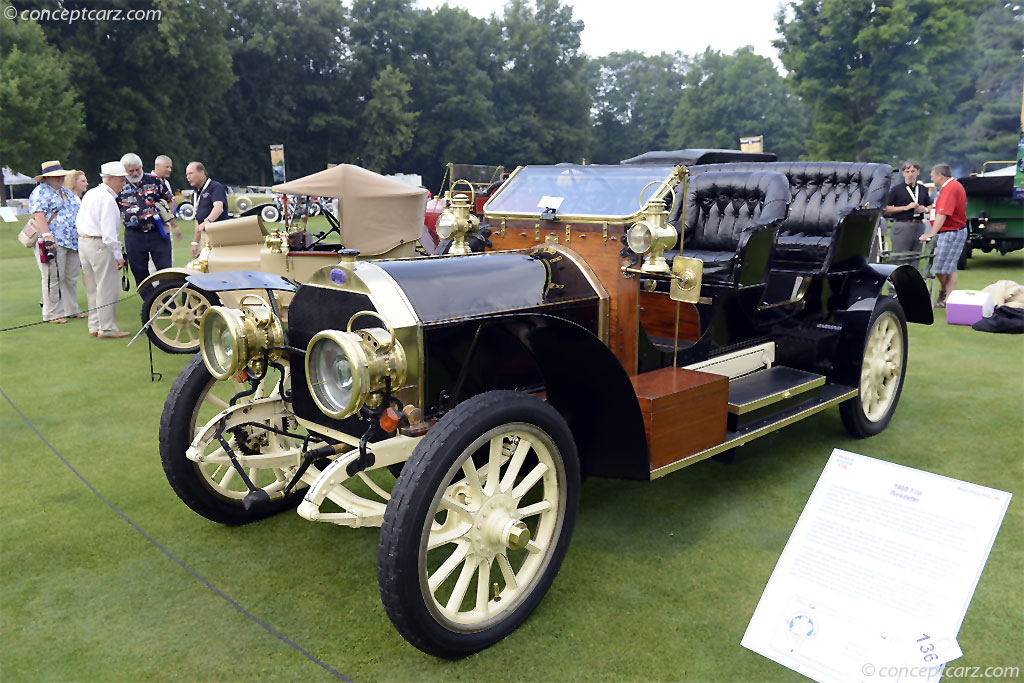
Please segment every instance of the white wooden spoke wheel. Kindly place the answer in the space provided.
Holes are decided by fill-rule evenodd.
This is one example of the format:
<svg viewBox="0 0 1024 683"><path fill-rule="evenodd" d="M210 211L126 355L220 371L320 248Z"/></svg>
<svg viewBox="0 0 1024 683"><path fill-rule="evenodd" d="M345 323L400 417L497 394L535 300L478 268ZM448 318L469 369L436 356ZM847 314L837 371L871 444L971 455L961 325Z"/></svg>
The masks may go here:
<svg viewBox="0 0 1024 683"><path fill-rule="evenodd" d="M840 414L847 431L855 437L862 438L877 434L885 428L894 414L900 395L906 372L908 345L906 319L902 308L896 300L888 297L881 297L876 303L867 326L858 377L858 396L839 405Z"/></svg>
<svg viewBox="0 0 1024 683"><path fill-rule="evenodd" d="M191 354L199 351L200 339L200 321L203 314L211 305L216 305L218 301L215 295L201 292L187 286L178 293L183 281L162 282L147 295L142 308L141 317L144 324L152 319L147 334L157 347L168 353L184 353Z"/></svg>
<svg viewBox="0 0 1024 683"><path fill-rule="evenodd" d="M882 418L893 404L903 373L903 362L904 340L899 322L894 313L887 311L876 318L869 332L861 371L860 388L864 413L868 420L877 421Z"/></svg>
<svg viewBox="0 0 1024 683"><path fill-rule="evenodd" d="M161 459L169 483L182 501L200 515L224 524L240 524L265 517L298 504L305 487L299 485L286 497L246 509L242 502L249 488L219 441L214 440L206 447L201 463L188 459L186 452L199 429L228 406L231 397L249 386L231 381L218 381L210 375L198 354L190 360L171 388L162 416L159 435ZM227 430L224 436L253 485L271 494L282 490L299 462L302 440L254 427L240 426ZM280 375L276 369L270 369L254 395L239 399L242 403L279 395ZM299 434L293 419L283 417L266 422L274 427Z"/></svg>
<svg viewBox="0 0 1024 683"><path fill-rule="evenodd" d="M579 467L571 432L557 411L542 400L519 392L493 391L470 399L449 412L424 438L406 464L392 494L382 527L378 575L384 605L401 634L427 653L449 657L462 656L491 645L515 629L539 603L552 582L567 549L578 503Z"/></svg>

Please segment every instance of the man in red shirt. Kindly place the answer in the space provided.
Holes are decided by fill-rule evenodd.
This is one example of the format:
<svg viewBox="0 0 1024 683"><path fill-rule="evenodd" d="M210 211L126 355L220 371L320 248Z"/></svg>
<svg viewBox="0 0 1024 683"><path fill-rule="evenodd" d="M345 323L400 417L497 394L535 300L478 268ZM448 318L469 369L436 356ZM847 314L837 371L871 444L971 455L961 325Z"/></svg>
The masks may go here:
<svg viewBox="0 0 1024 683"><path fill-rule="evenodd" d="M967 240L966 217L967 196L962 185L952 177L952 172L948 164L938 164L931 170L931 178L939 193L934 205L936 216L930 231L920 237L921 241L926 241L937 234L932 271L939 279L940 289L936 307L945 308L946 296L955 289L957 278L957 262Z"/></svg>

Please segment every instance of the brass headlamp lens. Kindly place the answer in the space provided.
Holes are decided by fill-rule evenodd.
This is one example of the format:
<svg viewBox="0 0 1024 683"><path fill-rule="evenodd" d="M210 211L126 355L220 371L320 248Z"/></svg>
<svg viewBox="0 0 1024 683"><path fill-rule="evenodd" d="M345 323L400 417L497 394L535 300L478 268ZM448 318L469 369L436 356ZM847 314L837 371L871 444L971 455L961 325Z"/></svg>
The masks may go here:
<svg viewBox="0 0 1024 683"><path fill-rule="evenodd" d="M394 340L391 331L379 327L354 331L324 330L313 337L307 349L305 364L308 386L314 401L324 413L337 419L344 419L356 413L363 405L379 403L386 378L390 378L392 390L399 388L406 378L407 364L405 353L400 343Z"/></svg>
<svg viewBox="0 0 1024 683"><path fill-rule="evenodd" d="M202 357L208 369L217 380L224 380L234 376L247 366L251 366L257 375L265 370L264 351L270 349L266 360L274 361L282 357L282 351L278 348L284 344L284 333L282 323L272 312L268 304L258 297L243 297L240 310L216 305L206 310L201 320L200 329Z"/></svg>
<svg viewBox="0 0 1024 683"><path fill-rule="evenodd" d="M630 228L627 235L627 240L629 248L635 253L643 255L648 252L653 244L654 239L652 227L644 221L639 221Z"/></svg>
<svg viewBox="0 0 1024 683"><path fill-rule="evenodd" d="M435 229L437 234L440 239L449 239L454 231L455 223L455 217L451 211L447 209L441 213L436 222Z"/></svg>
<svg viewBox="0 0 1024 683"><path fill-rule="evenodd" d="M368 377L368 363L357 336L351 333L330 330L319 333L311 340L305 359L307 380L312 397L321 410L332 417L342 419L355 413L363 404Z"/></svg>

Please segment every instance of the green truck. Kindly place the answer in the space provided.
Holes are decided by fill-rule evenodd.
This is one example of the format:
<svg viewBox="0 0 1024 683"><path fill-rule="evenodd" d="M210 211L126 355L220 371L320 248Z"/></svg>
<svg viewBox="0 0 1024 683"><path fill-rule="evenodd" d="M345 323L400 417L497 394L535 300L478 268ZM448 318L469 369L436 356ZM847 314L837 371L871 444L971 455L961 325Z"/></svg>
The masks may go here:
<svg viewBox="0 0 1024 683"><path fill-rule="evenodd" d="M986 253L996 250L1003 255L1024 248L1024 199L1013 198L1015 162L985 162L982 173L957 179L965 188L968 200L966 213L968 218L969 236L959 263L960 268L965 268L967 260L976 248ZM987 166L997 164L1011 164L995 171L986 172Z"/></svg>

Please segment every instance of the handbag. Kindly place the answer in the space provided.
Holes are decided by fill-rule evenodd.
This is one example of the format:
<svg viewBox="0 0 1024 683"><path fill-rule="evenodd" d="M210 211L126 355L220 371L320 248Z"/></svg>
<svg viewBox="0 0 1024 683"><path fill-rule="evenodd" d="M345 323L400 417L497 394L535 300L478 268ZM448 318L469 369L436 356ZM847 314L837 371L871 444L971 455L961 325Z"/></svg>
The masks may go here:
<svg viewBox="0 0 1024 683"><path fill-rule="evenodd" d="M18 234L17 239L25 248L31 248L35 246L37 242L38 234L39 234L35 226L34 216L30 216L29 219Z"/></svg>
<svg viewBox="0 0 1024 683"><path fill-rule="evenodd" d="M42 233L35 224L35 218L34 214L30 214L29 219L18 234L17 239L24 247L29 248L35 247ZM46 228L48 228L50 223L60 210L52 213L46 221Z"/></svg>

